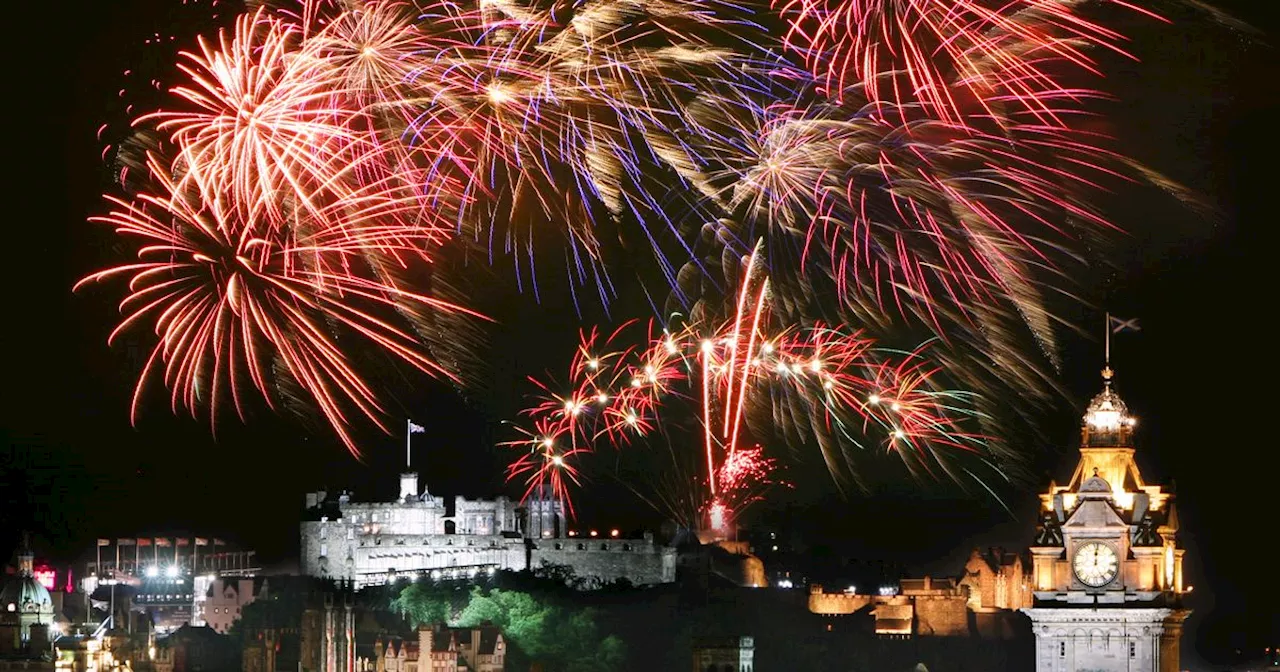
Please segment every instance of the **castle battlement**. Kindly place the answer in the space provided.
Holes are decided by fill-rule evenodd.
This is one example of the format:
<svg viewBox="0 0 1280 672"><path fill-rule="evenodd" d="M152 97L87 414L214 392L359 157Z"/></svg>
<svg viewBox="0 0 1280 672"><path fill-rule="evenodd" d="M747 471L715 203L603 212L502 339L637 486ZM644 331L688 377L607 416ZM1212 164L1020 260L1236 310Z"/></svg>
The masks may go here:
<svg viewBox="0 0 1280 672"><path fill-rule="evenodd" d="M572 539L560 536L565 528L562 502L542 497L523 503L501 496L490 500L453 497L450 515L444 498L417 491L417 474L403 474L399 499L392 502L353 502L349 492L334 495L321 491L306 494L304 520L300 523L303 574L352 581L356 586L379 585L407 576L475 576L466 568L525 570L547 565L567 565L589 585L625 579L637 584L666 583L675 580L675 550L656 545L651 534L639 539Z"/></svg>

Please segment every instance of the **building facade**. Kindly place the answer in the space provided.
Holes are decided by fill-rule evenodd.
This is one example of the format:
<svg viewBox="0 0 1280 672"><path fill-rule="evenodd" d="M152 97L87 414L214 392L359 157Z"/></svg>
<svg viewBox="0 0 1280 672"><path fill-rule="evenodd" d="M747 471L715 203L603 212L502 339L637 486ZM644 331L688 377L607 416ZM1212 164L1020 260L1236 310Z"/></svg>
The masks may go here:
<svg viewBox="0 0 1280 672"><path fill-rule="evenodd" d="M1016 638L1019 627L1025 630L1025 619L1015 610L1021 603L1009 597L1023 592L1017 583L1019 575L1010 570L1021 561L1008 559L1009 555L997 549L988 557L976 550L966 566L966 573L962 579L928 577L902 580L896 588L872 594L853 592L825 593L821 585L811 584L808 604L810 612L826 616L847 616L865 612L873 618L874 634L883 637L905 638L922 637L974 637L1002 640ZM1003 558L1006 564L994 565L989 557ZM1015 587L1011 590L995 590L1006 583Z"/></svg>
<svg viewBox="0 0 1280 672"><path fill-rule="evenodd" d="M1042 496L1042 518L1031 553L1032 606L1023 610L1032 619L1038 672L1178 672L1182 625L1190 611L1183 608L1183 552L1178 543L1179 523L1172 496L1159 486L1145 484L1134 458L1133 432L1136 421L1112 388L1110 367L1103 370L1104 388L1090 403L1083 421L1079 463L1067 485L1052 484Z"/></svg>
<svg viewBox="0 0 1280 672"><path fill-rule="evenodd" d="M201 608L199 620L219 634L227 634L232 624L239 620L243 608L254 600L265 583L263 579L243 578L219 578L211 581L206 591L203 602L199 603Z"/></svg>
<svg viewBox="0 0 1280 672"><path fill-rule="evenodd" d="M374 659L361 661L357 669L377 672L504 672L506 664L507 645L499 628L492 626L464 627L435 626L419 626L417 640L378 640L374 647Z"/></svg>
<svg viewBox="0 0 1280 672"><path fill-rule="evenodd" d="M30 547L29 539L24 538L23 547L19 550L17 575L0 585L0 654L13 653L30 647L47 648L55 614L53 600L49 591L35 576L34 565L34 554Z"/></svg>
<svg viewBox="0 0 1280 672"><path fill-rule="evenodd" d="M712 637L695 639L692 649L693 657L693 672L753 672L755 647L754 637L747 636L737 637Z"/></svg>
<svg viewBox="0 0 1280 672"><path fill-rule="evenodd" d="M268 612L265 620L246 630L241 659L243 672L275 672L282 670L305 672L355 672L360 664L356 652L356 613L355 590L350 586L303 577L275 577L272 584L260 587L257 600L274 600L279 607Z"/></svg>
<svg viewBox="0 0 1280 672"><path fill-rule="evenodd" d="M636 584L670 583L675 580L676 551L656 544L650 534L641 539L576 539L565 537L564 510L560 502L535 496L526 506L502 496L493 500L469 500L456 496L450 510L444 499L419 490L417 473L401 474L399 498L392 502L354 502L348 494L307 493L306 512L301 527L301 569L305 575L352 582L358 588L428 575L437 578L464 578L500 569L516 571L539 568L545 564L568 565L588 586L626 579Z"/></svg>

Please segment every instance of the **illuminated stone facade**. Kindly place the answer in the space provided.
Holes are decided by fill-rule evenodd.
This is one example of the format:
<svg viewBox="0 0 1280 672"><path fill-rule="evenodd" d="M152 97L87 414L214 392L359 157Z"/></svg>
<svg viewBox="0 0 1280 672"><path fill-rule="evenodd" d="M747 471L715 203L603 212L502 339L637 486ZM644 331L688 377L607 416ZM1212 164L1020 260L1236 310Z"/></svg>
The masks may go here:
<svg viewBox="0 0 1280 672"><path fill-rule="evenodd" d="M811 613L834 616L854 614L866 610L873 616L876 635L897 637L930 636L950 637L973 636L1007 639L1016 626L1016 610L1030 604L1030 590L1020 556L993 548L985 553L975 549L965 567L965 575L959 579L941 578L903 579L892 594L825 593L820 585L811 586L809 609Z"/></svg>
<svg viewBox="0 0 1280 672"><path fill-rule="evenodd" d="M498 628L491 626L464 628L454 628L438 625L419 627L417 641L392 640L384 641L380 639L374 644L374 658L361 660L357 666L358 670L369 672L457 672L464 670L471 672L504 672L507 652L505 639Z"/></svg>
<svg viewBox="0 0 1280 672"><path fill-rule="evenodd" d="M697 638L693 644L693 672L754 672L755 637L745 636L738 637L710 638Z"/></svg>
<svg viewBox="0 0 1280 672"><path fill-rule="evenodd" d="M418 490L417 474L402 474L399 498L393 502L354 502L346 493L333 497L323 491L306 495L306 518L301 524L302 572L307 575L351 582L358 588L428 575L437 578L465 578L500 569L513 570L537 569L545 564L570 566L585 587L625 579L637 585L667 583L675 580L676 551L656 544L650 534L641 539L589 539L565 537L564 511L560 502L535 496L525 506L501 496L494 500L470 500L455 496L451 516L443 499Z"/></svg>
<svg viewBox="0 0 1280 672"><path fill-rule="evenodd" d="M1038 672L1178 672L1182 623L1190 612L1182 608L1184 551L1178 547L1178 518L1171 495L1158 486L1145 484L1134 459L1133 434L1136 421L1111 386L1111 369L1104 370L1105 388L1091 403L1084 418L1079 462L1067 486L1052 485L1042 496L1042 519L1031 551L1033 606L1023 610L1033 621Z"/></svg>

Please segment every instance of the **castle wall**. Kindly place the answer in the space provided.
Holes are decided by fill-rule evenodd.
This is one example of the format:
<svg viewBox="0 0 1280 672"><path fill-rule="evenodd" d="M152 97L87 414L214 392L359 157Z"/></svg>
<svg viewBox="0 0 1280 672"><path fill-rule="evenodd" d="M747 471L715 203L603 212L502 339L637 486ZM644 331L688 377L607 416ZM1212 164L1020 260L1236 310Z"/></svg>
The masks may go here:
<svg viewBox="0 0 1280 672"><path fill-rule="evenodd" d="M353 503L342 497L336 502L325 502L322 492L307 496L310 520L301 521L301 571L307 575L353 581L358 586L382 584L394 578L414 578L426 572L449 574L500 569L517 571L539 567L544 562L571 566L577 575L598 584L625 578L636 584L669 583L675 580L676 555L674 550L655 545L650 537L643 540L586 540L547 538L532 542L511 533L518 531L517 503L502 496L494 500L455 499L454 517L446 516L442 499L425 496L389 503ZM547 535L560 533L562 516L555 503L537 508L530 527ZM446 534L445 522L452 521L454 529Z"/></svg>
<svg viewBox="0 0 1280 672"><path fill-rule="evenodd" d="M915 597L916 635L949 636L969 635L969 625L967 599L963 596L948 596L946 597Z"/></svg>
<svg viewBox="0 0 1280 672"><path fill-rule="evenodd" d="M825 615L847 615L855 613L870 604L872 600L872 596L843 593L823 593L821 585L813 584L811 588L808 603L809 611L814 614Z"/></svg>
<svg viewBox="0 0 1280 672"><path fill-rule="evenodd" d="M675 581L676 553L674 549L656 545L650 540L620 540L612 539L608 541L562 539L530 541L529 558L529 569L536 569L545 563L571 566L578 577L594 577L601 585L624 578L638 585L669 583Z"/></svg>

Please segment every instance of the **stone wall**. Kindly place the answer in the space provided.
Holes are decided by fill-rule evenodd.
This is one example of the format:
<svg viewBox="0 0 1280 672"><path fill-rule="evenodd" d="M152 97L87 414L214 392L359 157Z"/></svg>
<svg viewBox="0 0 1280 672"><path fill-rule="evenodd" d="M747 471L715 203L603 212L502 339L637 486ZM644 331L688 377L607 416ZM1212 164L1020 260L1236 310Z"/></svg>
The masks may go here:
<svg viewBox="0 0 1280 672"><path fill-rule="evenodd" d="M923 597L915 598L916 634L921 635L946 636L957 636L969 634L969 615L965 596L949 596L947 597Z"/></svg>
<svg viewBox="0 0 1280 672"><path fill-rule="evenodd" d="M808 605L810 613L821 615L847 615L852 614L866 607L872 600L871 596L846 593L824 593L821 585L811 584Z"/></svg>
<svg viewBox="0 0 1280 672"><path fill-rule="evenodd" d="M638 585L670 583L675 580L676 550L654 544L651 540L606 540L549 539L529 542L528 557L528 569L537 569L545 564L570 566L578 577L595 579L591 583L602 584L624 579Z"/></svg>

